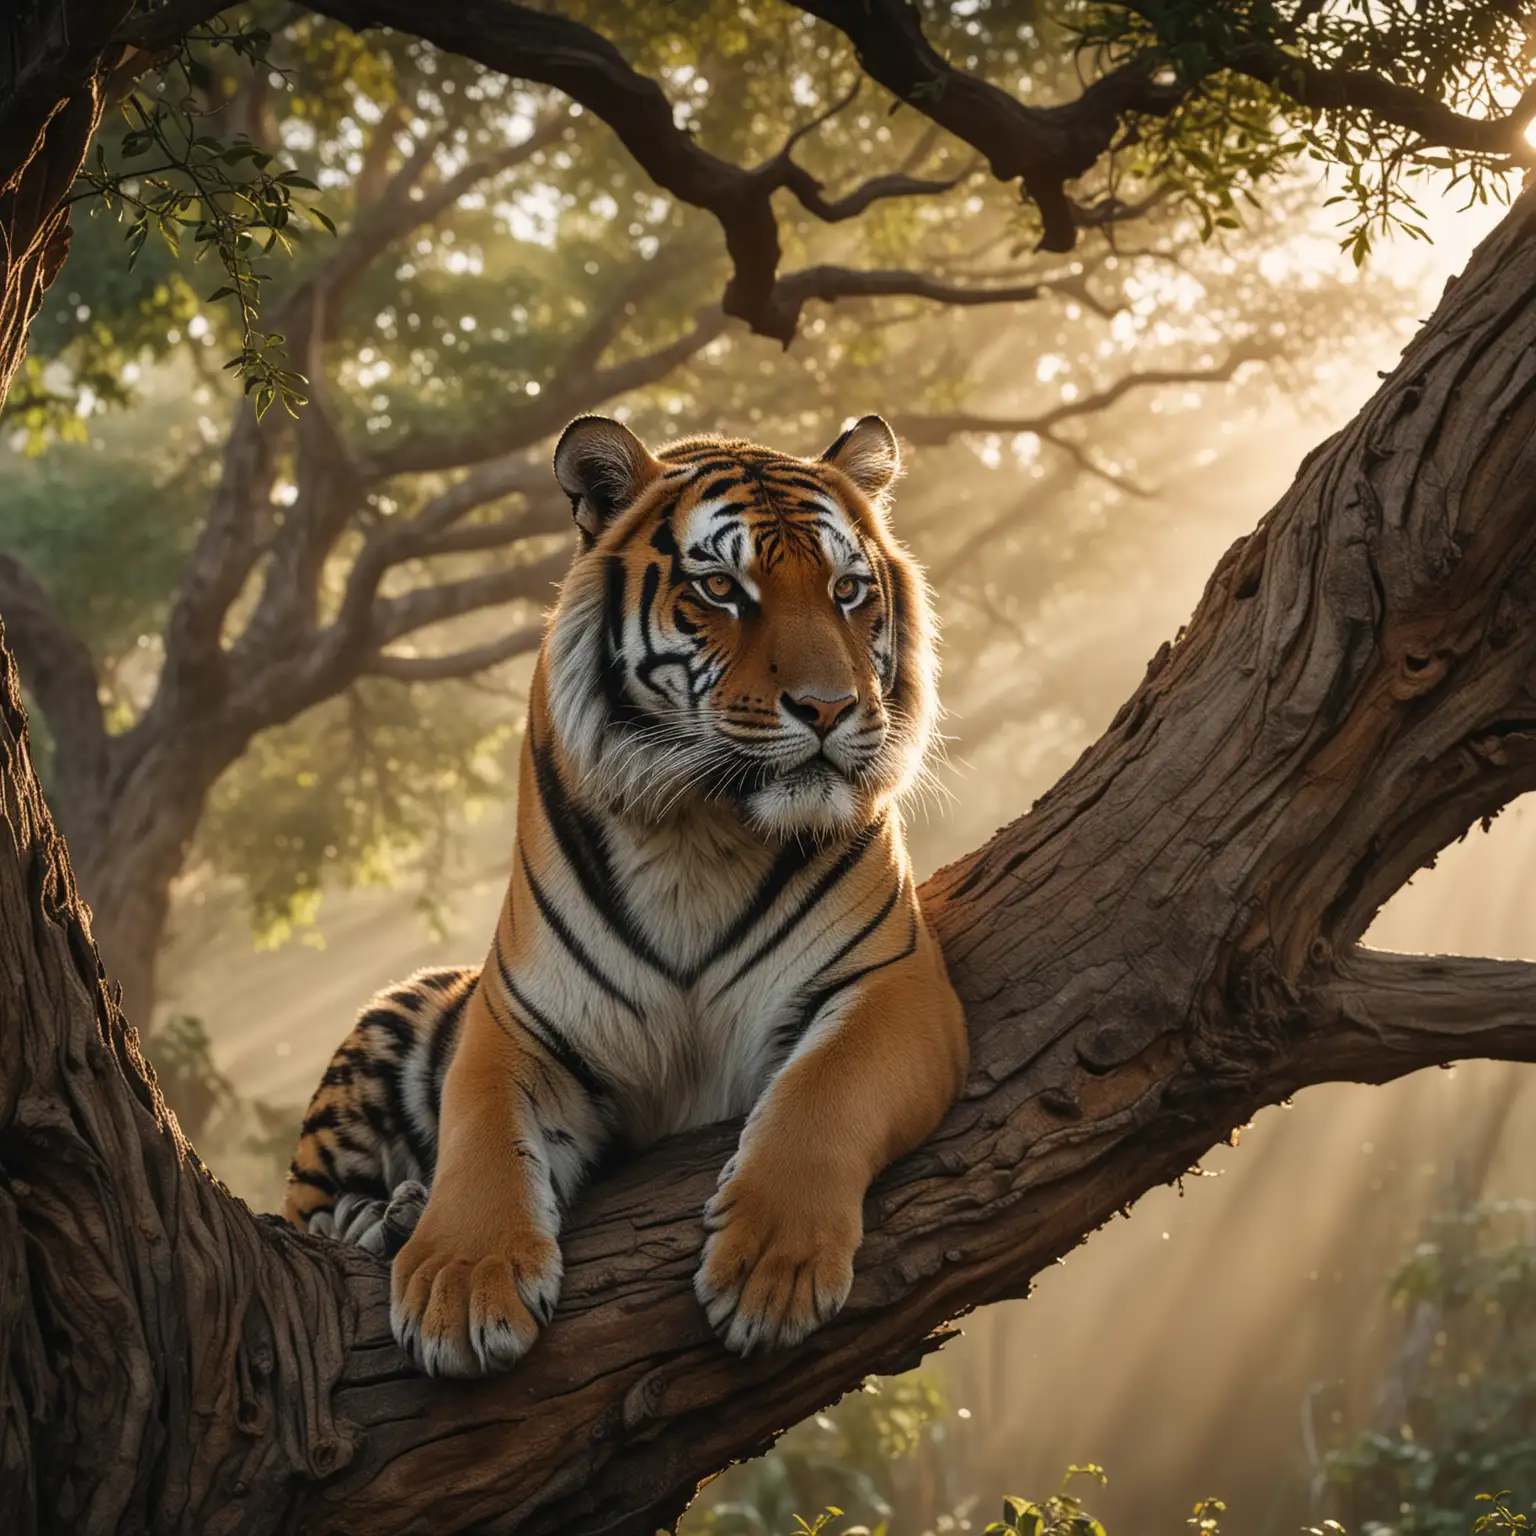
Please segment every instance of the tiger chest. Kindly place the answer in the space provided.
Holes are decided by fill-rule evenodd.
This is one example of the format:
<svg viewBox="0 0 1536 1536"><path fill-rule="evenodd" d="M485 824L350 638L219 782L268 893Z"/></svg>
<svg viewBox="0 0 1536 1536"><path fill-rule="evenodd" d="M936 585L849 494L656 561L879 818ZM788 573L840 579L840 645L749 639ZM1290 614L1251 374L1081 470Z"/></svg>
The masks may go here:
<svg viewBox="0 0 1536 1536"><path fill-rule="evenodd" d="M676 1131L748 1112L771 1075L786 1008L800 981L791 943L773 965L749 962L782 915L777 907L748 922L769 871L772 856L758 844L730 837L708 823L676 828L671 837L617 846L614 866L623 874L625 904L646 944L662 962L662 968L631 957L626 972L639 1017L622 1008L606 1008L601 1040L593 1042L609 1066L627 1138L640 1145Z"/></svg>

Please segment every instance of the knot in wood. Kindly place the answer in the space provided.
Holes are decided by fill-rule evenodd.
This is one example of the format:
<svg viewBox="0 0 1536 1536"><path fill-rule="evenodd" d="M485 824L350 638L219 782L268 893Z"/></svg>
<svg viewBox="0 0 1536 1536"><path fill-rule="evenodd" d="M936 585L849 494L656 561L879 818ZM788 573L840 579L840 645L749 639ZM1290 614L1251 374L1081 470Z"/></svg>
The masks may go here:
<svg viewBox="0 0 1536 1536"><path fill-rule="evenodd" d="M1083 1112L1081 1104L1070 1084L1063 1082L1049 1085L1040 1093L1040 1102L1043 1107L1053 1114L1072 1120L1081 1119Z"/></svg>
<svg viewBox="0 0 1536 1536"><path fill-rule="evenodd" d="M330 1475L341 1468L350 1458L350 1445L336 1437L320 1435L309 1445L309 1461L312 1472L321 1477Z"/></svg>
<svg viewBox="0 0 1536 1536"><path fill-rule="evenodd" d="M1221 998L1197 1009L1191 1023L1189 1050L1191 1064L1202 1077L1220 1084L1247 1080L1289 1052L1295 1042L1315 1026L1300 990L1278 969L1272 952L1267 950L1234 959Z"/></svg>
<svg viewBox="0 0 1536 1536"><path fill-rule="evenodd" d="M648 1419L656 1417L660 1410L665 1396L666 1383L660 1370L653 1370L642 1377L629 1388L624 1397L621 1410L622 1422L626 1430L632 1430Z"/></svg>
<svg viewBox="0 0 1536 1536"><path fill-rule="evenodd" d="M1393 698L1403 701L1422 696L1437 687L1449 670L1449 654L1443 651L1426 654L1408 650L1401 657L1389 690Z"/></svg>
<svg viewBox="0 0 1536 1536"><path fill-rule="evenodd" d="M1085 1032L1075 1043L1075 1053L1082 1066L1100 1076L1140 1056L1162 1033L1177 1025L1166 1005L1146 994L1142 1002L1125 1004L1119 1016Z"/></svg>

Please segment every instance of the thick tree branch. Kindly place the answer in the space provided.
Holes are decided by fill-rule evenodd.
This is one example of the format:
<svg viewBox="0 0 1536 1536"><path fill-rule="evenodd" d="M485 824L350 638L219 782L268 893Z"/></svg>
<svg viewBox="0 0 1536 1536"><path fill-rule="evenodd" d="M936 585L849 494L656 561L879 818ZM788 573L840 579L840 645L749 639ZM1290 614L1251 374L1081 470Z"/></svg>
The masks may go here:
<svg viewBox="0 0 1536 1536"><path fill-rule="evenodd" d="M985 156L995 178L1019 182L1038 209L1042 220L1041 249L1060 252L1074 248L1078 221L1066 186L1096 165L1114 141L1127 115L1165 115L1182 100L1182 88L1156 81L1150 69L1133 66L1118 69L1089 84L1073 102L1051 107L1028 107L991 83L951 66L927 41L918 8L907 0L793 0L800 8L837 28L853 43L862 69L904 103L927 116Z"/></svg>
<svg viewBox="0 0 1536 1536"><path fill-rule="evenodd" d="M793 334L805 304L813 300L834 303L858 298L899 297L918 298L958 308L1034 301L1049 292L1060 290L1075 279L1045 279L988 285L953 283L923 273L904 270L859 270L825 263L783 275L776 284L773 301L779 322Z"/></svg>
<svg viewBox="0 0 1536 1536"><path fill-rule="evenodd" d="M1452 956L1402 955L1357 948L1337 962L1336 974L1307 1000L1316 1009L1318 1028L1299 1044L1294 1061L1298 1084L1328 1081L1385 1082L1419 1066L1483 1057L1515 1061L1536 1061L1536 964Z"/></svg>
<svg viewBox="0 0 1536 1536"><path fill-rule="evenodd" d="M756 168L744 168L706 152L674 119L672 106L657 83L635 70L609 40L575 20L502 0L474 0L425 12L403 0L312 0L312 9L359 29L383 25L414 33L506 75L555 87L603 120L653 182L682 201L712 214L722 229L733 272L720 306L726 316L743 319L756 331L788 344L800 307L780 294L778 267L783 248L771 199L779 189L789 189L811 213L834 221L856 216L876 201L895 196L931 195L949 190L953 182L898 173L871 179L838 200L825 198L816 179L792 160L795 134L780 153Z"/></svg>

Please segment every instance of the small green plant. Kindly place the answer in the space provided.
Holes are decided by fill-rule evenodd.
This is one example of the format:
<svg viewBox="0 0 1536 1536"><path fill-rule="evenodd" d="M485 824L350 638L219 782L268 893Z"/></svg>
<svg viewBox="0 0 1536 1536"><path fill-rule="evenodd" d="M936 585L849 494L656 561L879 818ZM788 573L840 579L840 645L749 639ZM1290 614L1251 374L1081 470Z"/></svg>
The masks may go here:
<svg viewBox="0 0 1536 1536"><path fill-rule="evenodd" d="M1226 1505L1223 1500L1213 1497L1207 1497L1198 1501L1186 1523L1202 1536L1220 1536L1219 1517L1226 1512Z"/></svg>
<svg viewBox="0 0 1536 1536"><path fill-rule="evenodd" d="M841 1516L844 1511L831 1505L809 1524L799 1515L794 1516L795 1526L791 1536L819 1536L829 1525L832 1520ZM885 1528L883 1522L879 1529L883 1533Z"/></svg>
<svg viewBox="0 0 1536 1536"><path fill-rule="evenodd" d="M1103 1525L1088 1513L1081 1499L1070 1490L1073 1479L1086 1478L1102 1485L1108 1480L1101 1466L1090 1464L1069 1466L1056 1493L1039 1503L1012 1496L1004 1498L1002 1519L985 1526L985 1536L1106 1536Z"/></svg>
<svg viewBox="0 0 1536 1536"><path fill-rule="evenodd" d="M1507 1502L1510 1496L1510 1490L1504 1490L1496 1494L1481 1493L1476 1496L1478 1501L1485 1501L1493 1505L1492 1509L1478 1516L1472 1525L1472 1536L1481 1536L1486 1531L1502 1531L1529 1532L1532 1528L1530 1519L1523 1513L1513 1510Z"/></svg>

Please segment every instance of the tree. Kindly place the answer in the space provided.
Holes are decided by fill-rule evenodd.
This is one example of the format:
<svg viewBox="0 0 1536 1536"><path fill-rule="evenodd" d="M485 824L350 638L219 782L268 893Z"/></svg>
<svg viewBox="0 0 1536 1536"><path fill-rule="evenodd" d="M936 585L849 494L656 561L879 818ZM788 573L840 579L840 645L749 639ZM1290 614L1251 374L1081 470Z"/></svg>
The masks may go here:
<svg viewBox="0 0 1536 1536"><path fill-rule="evenodd" d="M798 1351L744 1362L724 1358L691 1299L699 1209L730 1143L730 1127L678 1139L593 1189L568 1229L566 1294L549 1335L512 1378L450 1390L406 1375L387 1335L383 1274L364 1258L254 1221L209 1179L168 1117L99 965L64 851L32 774L13 666L0 689L0 903L5 1034L0 1037L0 1323L5 1474L22 1527L201 1529L647 1531L682 1507L698 1479L869 1373L911 1364L963 1309L1027 1289L1029 1276L1151 1185L1175 1177L1259 1106L1326 1079L1380 1080L1469 1055L1531 1060L1536 969L1520 963L1371 954L1356 945L1375 909L1440 847L1536 781L1529 678L1536 663L1536 371L1536 193L1524 195L1354 423L1307 460L1290 492L1220 563L1184 635L1161 650L1107 733L1027 816L929 883L924 895L968 1011L975 1067L965 1095L933 1141L878 1182L848 1310ZM1119 64L1082 98L1110 117L1182 84ZM490 4L465 8L482 50L510 16L538 34L568 21ZM660 180L698 164L657 122L641 147ZM1378 117L1405 116L1401 81L1349 68L1342 86L1375 81ZM46 102L95 80L91 55L54 80ZM1284 61L1269 72L1294 94L1320 88L1313 75ZM964 77L938 93L946 114L976 97ZM1220 70L1265 68L1246 43ZM1506 121L1472 143L1511 148ZM896 38L912 44L918 13L902 10ZM11 223L58 228L10 202ZM1415 91L1419 127L1445 127ZM735 303L764 302L739 276Z"/></svg>
<svg viewBox="0 0 1536 1536"><path fill-rule="evenodd" d="M850 62L786 10L776 28L678 56L679 33L656 29L648 47L710 88L690 104L740 160L783 160L804 192L811 184L790 151L838 166L873 148L899 168L838 201L832 228L779 216L784 239L808 261L790 277L798 313L816 307L790 365L772 341L740 334L720 305L696 300L723 279L706 218L656 190L592 116L408 38L365 43L332 23L290 11L255 72L199 43L185 56L187 141L221 131L248 189L277 174L325 183L336 243L302 245L291 268L264 281L265 320L304 361L310 405L295 418L238 410L215 454L200 426L164 402L109 460L83 453L52 475L14 473L0 513L0 595L24 681L49 733L48 798L71 847L99 941L131 1014L147 1017L173 880L199 855L243 877L261 929L282 932L314 908L323 869L351 874L377 864L382 849L439 834L452 802L486 790L482 744L519 722L467 709L440 685L482 675L536 648L543 602L566 561L569 519L547 472L547 443L569 417L618 400L640 428L665 437L679 418L746 421L777 441L836 416L835 399L873 398L901 376L904 431L921 443L1031 430L1066 463L1113 478L1070 431L1137 390L1178 382L1225 382L1245 364L1304 348L1319 329L1320 296L1285 290L1260 297L1237 275L1197 342L1151 349L1050 414L989 415L969 397L989 343L984 325L937 327L935 309L1039 305L1038 343L1084 353L1058 333L1104 328L1193 235L1187 214L1143 218L1137 251L1101 250L1042 268L999 258L1019 233L1002 188L983 199L960 149L919 118L888 125L843 86ZM180 399L189 375L213 412L213 353L249 353L247 309L201 298L191 258L138 240L147 219L134 216L135 270L125 276L115 227L93 218L77 237L71 277L39 315L19 419L43 434L71 394L122 399L122 372L145 352L175 359ZM144 128L179 99L171 85L133 95L123 127L97 135L100 187L140 215L151 202L153 152L178 153L177 135ZM807 118L786 142L771 112L783 77L799 72ZM285 148L297 169L279 173L245 152L244 132ZM865 274L827 258L905 261ZM307 759L309 784L295 788L294 757ZM272 68L295 89L272 91Z"/></svg>

